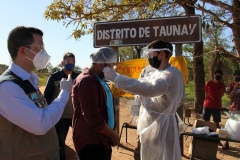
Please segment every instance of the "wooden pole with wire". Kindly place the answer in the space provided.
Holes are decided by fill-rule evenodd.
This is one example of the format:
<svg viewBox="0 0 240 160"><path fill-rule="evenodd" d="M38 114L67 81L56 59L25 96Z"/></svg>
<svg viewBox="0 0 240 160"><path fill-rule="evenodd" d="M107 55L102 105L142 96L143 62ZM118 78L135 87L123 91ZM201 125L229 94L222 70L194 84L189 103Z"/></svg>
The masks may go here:
<svg viewBox="0 0 240 160"><path fill-rule="evenodd" d="M175 56L181 56L182 54L182 44L175 44ZM177 112L180 118L183 120L183 103L177 110ZM183 156L183 145L184 147L183 141L183 137L181 134L180 139L180 143L181 153Z"/></svg>

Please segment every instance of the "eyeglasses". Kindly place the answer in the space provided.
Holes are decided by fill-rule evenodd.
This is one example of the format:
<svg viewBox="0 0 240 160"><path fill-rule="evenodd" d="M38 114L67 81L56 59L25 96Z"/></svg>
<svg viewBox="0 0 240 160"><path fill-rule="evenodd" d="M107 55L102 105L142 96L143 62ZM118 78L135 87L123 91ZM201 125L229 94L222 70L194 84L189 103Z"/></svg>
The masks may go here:
<svg viewBox="0 0 240 160"><path fill-rule="evenodd" d="M75 64L76 61L64 61L64 63L68 64L72 63L70 64Z"/></svg>
<svg viewBox="0 0 240 160"><path fill-rule="evenodd" d="M36 45L26 45L27 47L30 46L35 46L37 50L41 50L46 48L45 47L44 45L34 44Z"/></svg>

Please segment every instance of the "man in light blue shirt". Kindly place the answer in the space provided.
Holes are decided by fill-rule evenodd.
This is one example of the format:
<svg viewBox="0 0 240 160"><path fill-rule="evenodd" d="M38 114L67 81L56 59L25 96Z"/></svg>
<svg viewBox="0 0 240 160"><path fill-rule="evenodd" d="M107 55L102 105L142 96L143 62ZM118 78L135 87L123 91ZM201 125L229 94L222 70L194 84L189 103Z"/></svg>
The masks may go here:
<svg viewBox="0 0 240 160"><path fill-rule="evenodd" d="M0 159L59 159L57 135L55 130L53 127L60 119L64 110L64 107L68 101L72 86L72 80L70 76L66 79L63 79L60 83L60 87L61 91L58 97L49 105L47 105L46 101L43 97L38 88L38 76L31 70L35 69L39 70L45 68L48 62L50 57L44 49L43 36L43 32L37 28L20 26L13 29L9 34L7 43L9 52L12 59L12 62L8 69L0 76L0 149Z"/></svg>

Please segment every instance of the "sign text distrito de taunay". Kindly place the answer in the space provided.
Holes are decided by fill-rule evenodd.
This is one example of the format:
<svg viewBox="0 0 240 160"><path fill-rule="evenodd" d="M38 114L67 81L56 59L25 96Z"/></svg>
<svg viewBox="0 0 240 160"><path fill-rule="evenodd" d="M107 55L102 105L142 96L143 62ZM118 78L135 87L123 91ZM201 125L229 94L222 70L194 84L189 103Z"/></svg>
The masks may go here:
<svg viewBox="0 0 240 160"><path fill-rule="evenodd" d="M120 46L141 45L145 45L157 39L159 39L173 43L192 43L201 41L201 17L197 15L193 16L174 17L151 19L137 20L129 21L107 22L94 23L94 47L113 46Z"/></svg>

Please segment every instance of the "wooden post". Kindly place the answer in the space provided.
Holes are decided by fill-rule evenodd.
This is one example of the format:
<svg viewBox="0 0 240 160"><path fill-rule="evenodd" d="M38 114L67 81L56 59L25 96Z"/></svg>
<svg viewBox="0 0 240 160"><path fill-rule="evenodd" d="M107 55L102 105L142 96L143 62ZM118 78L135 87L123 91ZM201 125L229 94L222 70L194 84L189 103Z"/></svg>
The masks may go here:
<svg viewBox="0 0 240 160"><path fill-rule="evenodd" d="M178 56L182 55L182 44L175 44L175 56ZM183 105L181 105L177 110L177 112L180 118L183 120ZM183 140L183 136L181 134L180 139L181 154L183 155L183 148L184 144Z"/></svg>
<svg viewBox="0 0 240 160"><path fill-rule="evenodd" d="M116 127L115 128L117 129L115 129L118 134L121 132L119 132L120 130L120 123L119 125L120 121L119 116L120 113L119 98L114 98L115 116L116 123ZM118 47L112 47L112 49L113 49L116 54L117 52L117 62L119 62L119 60Z"/></svg>
<svg viewBox="0 0 240 160"><path fill-rule="evenodd" d="M182 44L175 44L175 56L177 56L182 55Z"/></svg>

